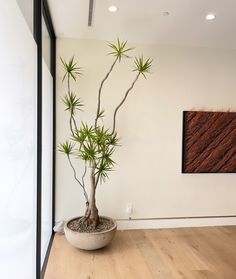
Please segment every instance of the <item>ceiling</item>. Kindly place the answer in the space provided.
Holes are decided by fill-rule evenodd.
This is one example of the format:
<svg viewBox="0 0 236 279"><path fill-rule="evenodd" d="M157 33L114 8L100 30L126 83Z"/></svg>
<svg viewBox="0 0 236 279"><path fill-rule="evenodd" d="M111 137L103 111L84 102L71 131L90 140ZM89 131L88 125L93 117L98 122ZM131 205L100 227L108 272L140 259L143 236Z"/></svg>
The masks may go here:
<svg viewBox="0 0 236 279"><path fill-rule="evenodd" d="M89 0L48 0L57 37L109 40L115 41L118 36L122 40L129 40L129 42L155 44L165 44L222 48L227 48L236 49L236 0L95 0L92 26L88 28L88 22ZM216 19L212 21L208 21L204 18L209 12L216 14ZM110 5L116 5L119 9L117 13L112 13L107 10ZM169 12L169 16L164 16L162 12Z"/></svg>

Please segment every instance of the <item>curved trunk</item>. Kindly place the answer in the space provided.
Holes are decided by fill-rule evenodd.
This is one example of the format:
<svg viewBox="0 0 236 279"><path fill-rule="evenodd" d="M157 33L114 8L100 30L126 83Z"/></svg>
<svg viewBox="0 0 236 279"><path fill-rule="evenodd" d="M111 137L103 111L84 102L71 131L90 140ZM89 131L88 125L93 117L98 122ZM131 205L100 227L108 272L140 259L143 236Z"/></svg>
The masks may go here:
<svg viewBox="0 0 236 279"><path fill-rule="evenodd" d="M94 167L91 172L91 189L90 194L89 201L90 202L86 203L87 208L86 209L85 215L84 217L80 219L81 223L85 223L87 225L91 225L95 227L96 228L99 223L99 219L98 210L96 206L96 197L95 199L96 191L96 185L94 171Z"/></svg>

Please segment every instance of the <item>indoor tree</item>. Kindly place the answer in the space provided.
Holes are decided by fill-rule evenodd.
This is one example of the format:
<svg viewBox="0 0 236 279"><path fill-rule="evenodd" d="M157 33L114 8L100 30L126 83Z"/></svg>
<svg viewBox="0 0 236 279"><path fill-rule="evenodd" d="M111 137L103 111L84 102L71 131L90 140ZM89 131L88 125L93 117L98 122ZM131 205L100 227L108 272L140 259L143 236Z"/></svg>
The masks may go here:
<svg viewBox="0 0 236 279"><path fill-rule="evenodd" d="M63 99L65 109L69 114L69 123L71 138L63 143L59 144L59 150L65 154L72 169L74 177L82 190L86 201L86 210L84 216L80 219L80 223L86 226L91 226L95 229L99 223L99 216L96 204L96 191L98 184L104 182L108 177L109 173L114 167L115 163L112 158L114 152L119 143L119 141L116 130L117 113L125 102L129 94L138 80L142 75L145 79L151 68L152 60L149 58L144 60L143 56L134 58L134 66L133 70L136 74L134 79L121 100L114 110L112 128L105 128L101 120L104 116L104 111L101 107L101 97L104 84L107 80L115 67L123 58L128 58L128 55L132 48L127 48L127 42L120 42L118 38L117 43L108 43L108 47L112 50L109 54L113 56L114 60L105 76L101 82L98 90L97 107L94 123L90 124L83 122L78 123L78 119L76 119L77 113L82 110L83 104L81 100L71 89L71 81L77 82L77 77L82 74L80 66L75 62L73 57L68 61L61 59L64 71L63 81L67 81L67 92ZM80 175L74 166L72 160L72 156L80 159L84 161L84 169ZM90 188L90 192L88 195L85 183L85 177L89 170L91 183Z"/></svg>

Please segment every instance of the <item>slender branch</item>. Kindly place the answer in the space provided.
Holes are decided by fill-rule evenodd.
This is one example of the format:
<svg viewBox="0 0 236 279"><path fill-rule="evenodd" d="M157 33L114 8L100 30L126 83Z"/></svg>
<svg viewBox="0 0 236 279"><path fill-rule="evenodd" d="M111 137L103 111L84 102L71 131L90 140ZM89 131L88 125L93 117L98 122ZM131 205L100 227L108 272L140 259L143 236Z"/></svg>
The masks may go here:
<svg viewBox="0 0 236 279"><path fill-rule="evenodd" d="M117 113L120 108L124 103L128 96L131 90L132 90L140 75L140 72L139 72L133 82L129 88L126 92L124 97L117 107L116 108L114 112L113 119L113 127L111 135L112 134L115 132L116 124L116 117Z"/></svg>
<svg viewBox="0 0 236 279"><path fill-rule="evenodd" d="M74 116L71 116L71 117L73 121L74 126L76 131L78 130L76 122Z"/></svg>
<svg viewBox="0 0 236 279"><path fill-rule="evenodd" d="M75 130L76 131L78 131L77 125L75 119L73 115L71 114L69 122L70 128L71 134L72 132L72 136L74 136L75 132L74 134L74 131ZM73 125L74 125L74 129L74 130L73 131Z"/></svg>
<svg viewBox="0 0 236 279"><path fill-rule="evenodd" d="M73 137L74 135L73 124L75 129L77 132L77 125L73 115L72 114L71 112L70 119L70 130L72 134ZM69 95L71 90L70 85L70 75L68 75L67 83L68 85L68 93Z"/></svg>
<svg viewBox="0 0 236 279"><path fill-rule="evenodd" d="M118 60L118 55L111 66L110 70L108 72L102 81L99 88L98 99L98 103L96 116L95 123L95 128L97 127L97 123L99 116L101 104L101 96L102 88L104 83L107 79L112 71L115 65Z"/></svg>
<svg viewBox="0 0 236 279"><path fill-rule="evenodd" d="M67 82L68 86L68 95L70 92L70 75L68 73L68 78Z"/></svg>
<svg viewBox="0 0 236 279"><path fill-rule="evenodd" d="M73 121L75 125L75 121L72 115L72 113L71 113L69 122L70 128L70 130L72 134L73 137L74 135L73 126L72 125L72 121ZM68 94L70 94L70 76L68 73L67 80L68 90Z"/></svg>
<svg viewBox="0 0 236 279"><path fill-rule="evenodd" d="M72 119L73 119L71 115L70 117L69 123L70 127L70 130L72 134L73 137L74 135L74 133L72 125Z"/></svg>
<svg viewBox="0 0 236 279"><path fill-rule="evenodd" d="M86 175L87 171L86 161L85 163L85 167L84 172L82 178L82 183L85 188L85 186L84 179Z"/></svg>
<svg viewBox="0 0 236 279"><path fill-rule="evenodd" d="M83 182L82 184L78 178L77 179L76 171L71 161L70 156L71 155L67 155L68 159L69 162L71 167L73 170L74 177L75 179L79 184L82 188L83 189L83 193L87 202L89 202L89 201L87 193L85 189L85 186ZM83 181L84 177L84 175L82 179Z"/></svg>

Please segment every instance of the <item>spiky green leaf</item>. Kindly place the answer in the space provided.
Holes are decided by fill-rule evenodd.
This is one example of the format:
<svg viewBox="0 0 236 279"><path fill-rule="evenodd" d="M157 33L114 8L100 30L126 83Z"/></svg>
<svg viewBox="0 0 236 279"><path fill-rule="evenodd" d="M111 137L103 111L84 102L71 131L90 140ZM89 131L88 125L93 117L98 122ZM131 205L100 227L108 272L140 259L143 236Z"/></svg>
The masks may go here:
<svg viewBox="0 0 236 279"><path fill-rule="evenodd" d="M61 62L64 70L64 75L62 81L64 81L66 77L70 77L73 78L76 82L76 78L81 75L82 75L82 69L79 65L78 67L78 62L74 62L74 55L68 62L60 57Z"/></svg>
<svg viewBox="0 0 236 279"><path fill-rule="evenodd" d="M152 64L153 60L150 58L149 58L145 60L143 57L144 56L139 56L141 57L135 57L134 64L134 70L132 71L136 71L138 72L144 76L146 79L146 73L150 73L150 71Z"/></svg>
<svg viewBox="0 0 236 279"><path fill-rule="evenodd" d="M72 116L74 116L77 110L81 111L83 109L80 109L84 106L80 98L79 98L72 92L70 92L64 96L62 100L65 105L65 111L69 111Z"/></svg>
<svg viewBox="0 0 236 279"><path fill-rule="evenodd" d="M109 41L108 45L112 50L113 51L108 54L111 55L112 55L118 58L118 59L120 62L123 57L125 58L129 58L130 57L126 54L130 51L134 49L135 48L128 48L126 47L127 43L127 41L120 42L119 37L117 40L117 43L110 43Z"/></svg>
<svg viewBox="0 0 236 279"><path fill-rule="evenodd" d="M68 157L71 153L72 155L74 145L70 142L69 141L65 141L67 142L61 143L59 144L58 149L59 151L67 155Z"/></svg>

